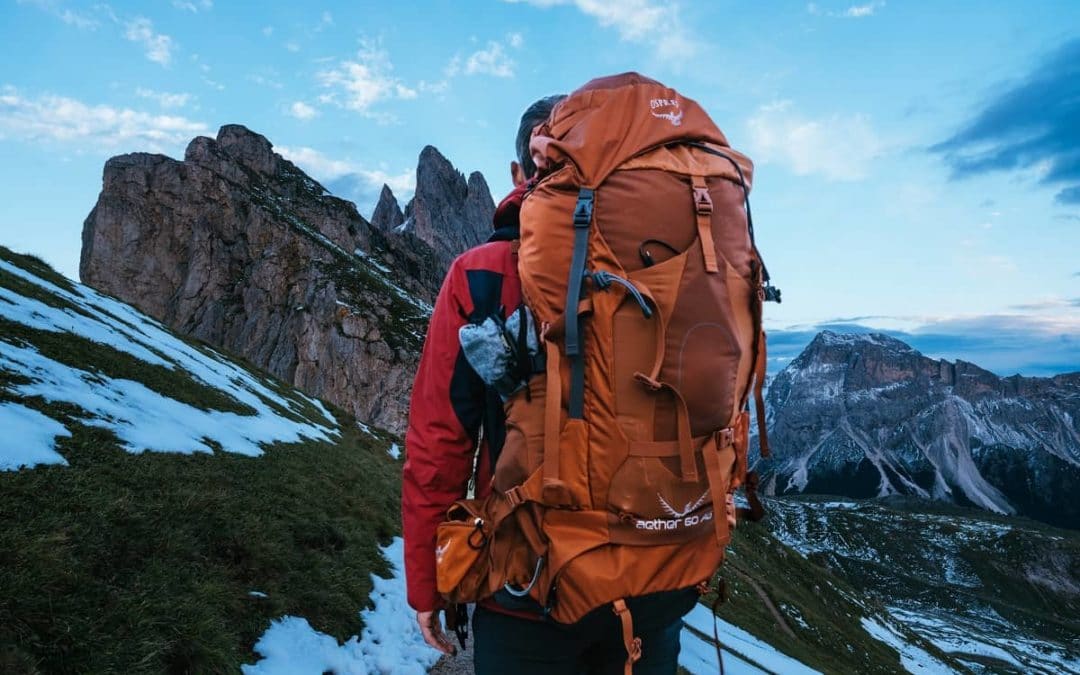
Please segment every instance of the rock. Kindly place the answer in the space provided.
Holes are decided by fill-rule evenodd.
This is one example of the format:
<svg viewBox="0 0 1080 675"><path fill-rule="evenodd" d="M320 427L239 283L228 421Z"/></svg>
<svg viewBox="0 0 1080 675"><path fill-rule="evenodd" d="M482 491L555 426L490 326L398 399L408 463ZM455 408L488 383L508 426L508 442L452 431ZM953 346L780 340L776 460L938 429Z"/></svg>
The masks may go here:
<svg viewBox="0 0 1080 675"><path fill-rule="evenodd" d="M361 217L352 203L337 198L274 150L270 140L239 125L222 126L216 138L198 137L189 144L183 161L144 153L115 156L105 164L102 193L84 224L80 274L83 282L138 307L174 329L242 357L308 393L334 403L363 420L400 433L404 430L410 388L432 303L451 259L467 246L480 242L491 228L490 196L479 173L467 182L434 148L426 148L420 159L418 182L424 185L412 203L421 215L419 233L395 231L405 219L388 187L384 189L374 226Z"/></svg>
<svg viewBox="0 0 1080 675"><path fill-rule="evenodd" d="M405 218L396 199L388 185L383 184L380 196L372 215L371 225L378 230L385 233L391 233L404 223Z"/></svg>
<svg viewBox="0 0 1080 675"><path fill-rule="evenodd" d="M882 334L840 334L824 331L769 384L767 404L773 458L762 464L765 491L777 494L803 492L864 498L900 494L974 505L1000 513L1018 513L1059 525L1080 529L1080 503L1074 498L1080 488L1080 374L1043 378L1014 376L1002 378L971 363L930 359L899 340Z"/></svg>

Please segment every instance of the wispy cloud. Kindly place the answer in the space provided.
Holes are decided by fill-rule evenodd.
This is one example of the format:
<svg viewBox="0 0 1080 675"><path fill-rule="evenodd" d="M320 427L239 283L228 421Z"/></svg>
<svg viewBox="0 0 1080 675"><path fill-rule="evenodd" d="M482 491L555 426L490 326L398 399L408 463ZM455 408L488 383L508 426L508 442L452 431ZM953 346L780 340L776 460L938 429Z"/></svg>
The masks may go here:
<svg viewBox="0 0 1080 675"><path fill-rule="evenodd" d="M397 173L391 173L383 168L372 169L347 159L343 160L331 158L319 151L309 147L286 147L276 146L275 150L326 185L336 195L352 200L368 213L374 206L383 185L387 185L392 189L399 200L407 199L415 189L415 169L407 169Z"/></svg>
<svg viewBox="0 0 1080 675"><path fill-rule="evenodd" d="M175 8L194 13L209 10L213 8L213 0L173 0L172 4Z"/></svg>
<svg viewBox="0 0 1080 675"><path fill-rule="evenodd" d="M1019 81L1004 88L952 136L930 148L931 152L939 154L951 168L954 178L964 178L997 171L1032 171L1039 183L1060 188L1055 198L1060 205L1080 205L1080 113L1080 39L1073 39L1062 45Z"/></svg>
<svg viewBox="0 0 1080 675"><path fill-rule="evenodd" d="M119 108L107 105L93 105L71 98L49 94L27 97L11 86L0 89L0 138L8 138L27 142L74 144L81 150L89 146L98 149L131 151L136 150L166 151L174 149L192 137L206 132L207 124L179 116L153 114L128 108Z"/></svg>
<svg viewBox="0 0 1080 675"><path fill-rule="evenodd" d="M146 57L152 61L167 66L171 63L173 52L177 46L170 36L155 31L151 20L144 17L138 17L125 23L125 29L124 36L127 40L141 44L144 48Z"/></svg>
<svg viewBox="0 0 1080 675"><path fill-rule="evenodd" d="M781 101L760 107L747 122L751 147L757 160L764 163L775 162L784 165L798 175L820 175L832 180L844 181L859 180L868 175L872 162L883 152L883 144L865 115L837 115L816 119L806 117L796 112L791 101Z"/></svg>
<svg viewBox="0 0 1080 675"><path fill-rule="evenodd" d="M465 74L470 75L482 74L506 78L513 77L515 63L508 55L500 42L490 41L485 49L479 50L473 53L465 60L464 69Z"/></svg>
<svg viewBox="0 0 1080 675"><path fill-rule="evenodd" d="M82 30L94 30L100 26L100 22L93 16L61 6L56 0L17 0L18 4L35 6L59 19L64 23Z"/></svg>
<svg viewBox="0 0 1080 675"><path fill-rule="evenodd" d="M879 10L885 7L886 3L885 0L876 0L860 5L852 5L842 10L823 9L819 4L812 2L807 5L807 11L812 14L820 16L827 16L837 18L843 18L856 19L872 16Z"/></svg>
<svg viewBox="0 0 1080 675"><path fill-rule="evenodd" d="M698 50L697 40L683 26L679 5L674 2L659 2L655 0L623 0L617 3L606 0L504 0L511 3L523 3L542 8L549 8L557 6L573 6L579 11L597 21L602 27L614 29L623 41L650 46L658 57L666 61L683 62Z"/></svg>
<svg viewBox="0 0 1080 675"><path fill-rule="evenodd" d="M857 317L831 320L808 326L800 326L769 330L769 358L780 364L787 363L799 354L820 330L851 333L882 332L902 340L928 356L952 360L963 359L1003 376L1019 373L1030 376L1047 376L1080 370L1080 314L1070 309L1065 312L1049 313L1041 315L1021 314L998 314L940 318L922 317L913 323L910 317ZM907 323L908 329L897 329L886 326Z"/></svg>
<svg viewBox="0 0 1080 675"><path fill-rule="evenodd" d="M168 109L184 107L193 98L191 94L185 93L173 93L157 91L140 87L135 92L137 96L155 101L160 107Z"/></svg>
<svg viewBox="0 0 1080 675"><path fill-rule="evenodd" d="M287 110L287 114L301 120L310 120L318 115L318 110L312 106L307 104L302 101L296 101L289 106Z"/></svg>
<svg viewBox="0 0 1080 675"><path fill-rule="evenodd" d="M387 113L377 113L370 109L377 104L394 99L412 99L417 97L416 89L409 87L393 74L393 66L387 52L374 43L364 40L354 59L342 60L333 68L319 72L316 77L320 85L329 91L320 97L320 102L339 106L362 114L382 122L394 121L394 117Z"/></svg>

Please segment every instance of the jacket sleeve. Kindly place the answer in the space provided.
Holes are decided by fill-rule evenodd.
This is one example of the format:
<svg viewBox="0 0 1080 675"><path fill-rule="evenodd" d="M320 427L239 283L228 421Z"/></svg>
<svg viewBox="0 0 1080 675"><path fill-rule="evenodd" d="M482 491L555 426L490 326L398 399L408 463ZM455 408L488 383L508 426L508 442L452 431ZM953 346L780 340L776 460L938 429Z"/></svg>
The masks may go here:
<svg viewBox="0 0 1080 675"><path fill-rule="evenodd" d="M402 509L408 603L417 611L433 610L444 604L436 589L435 560L436 528L453 502L465 496L473 465L483 408L483 384L462 355L458 334L472 310L467 278L460 264L456 261L451 266L435 304L413 388L406 437L406 459L403 470Z"/></svg>

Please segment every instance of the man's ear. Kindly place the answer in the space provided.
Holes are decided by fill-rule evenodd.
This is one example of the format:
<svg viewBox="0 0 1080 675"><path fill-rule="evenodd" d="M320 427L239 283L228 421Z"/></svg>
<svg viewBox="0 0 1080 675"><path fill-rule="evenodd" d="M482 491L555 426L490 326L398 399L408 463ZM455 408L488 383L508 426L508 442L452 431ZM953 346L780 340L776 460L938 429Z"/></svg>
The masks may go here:
<svg viewBox="0 0 1080 675"><path fill-rule="evenodd" d="M521 166L517 161L511 161L510 168L513 185L516 187L521 185L527 181L527 179Z"/></svg>

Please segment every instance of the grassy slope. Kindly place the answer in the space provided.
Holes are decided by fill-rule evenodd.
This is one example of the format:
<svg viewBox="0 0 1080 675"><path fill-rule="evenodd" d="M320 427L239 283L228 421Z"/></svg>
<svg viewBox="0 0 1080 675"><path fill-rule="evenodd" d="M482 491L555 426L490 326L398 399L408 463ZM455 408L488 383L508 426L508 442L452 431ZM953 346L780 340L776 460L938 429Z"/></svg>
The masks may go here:
<svg viewBox="0 0 1080 675"><path fill-rule="evenodd" d="M398 532L399 468L385 453L390 437L375 439L359 431L351 418L337 412L344 437L333 443L311 441L268 447L263 458L249 458L224 452L191 456L124 452L111 432L78 423L85 413L70 405L20 398L20 402L66 423L73 437L58 439L58 449L70 464L0 473L0 672L235 672L238 664L255 660L250 648L272 619L287 613L305 616L318 629L342 638L360 631L358 609L366 605L371 574L387 571L377 547ZM69 335L61 336L5 323L0 329L4 339L34 345L54 359L113 377L127 377L198 407L243 412L243 405L181 373L146 365L116 350ZM70 284L36 260L0 248L0 257L58 283ZM16 398L9 389L20 378L0 370L0 400ZM35 288L17 287L10 274L0 284L23 294L48 295ZM268 594L266 599L250 596L252 589ZM272 382L272 388L287 392L288 386Z"/></svg>
<svg viewBox="0 0 1080 675"><path fill-rule="evenodd" d="M862 628L861 617L875 615L880 608L872 601L867 601L862 593L832 573L783 545L770 535L767 522L761 523L741 523L735 532L727 561L719 573L728 588L728 600L718 610L719 616L773 645L783 652L824 673L884 673L903 672L896 652L871 636ZM908 638L945 662L952 663L950 659L911 633ZM759 589L768 597L789 629L790 634L781 627L759 593Z"/></svg>

